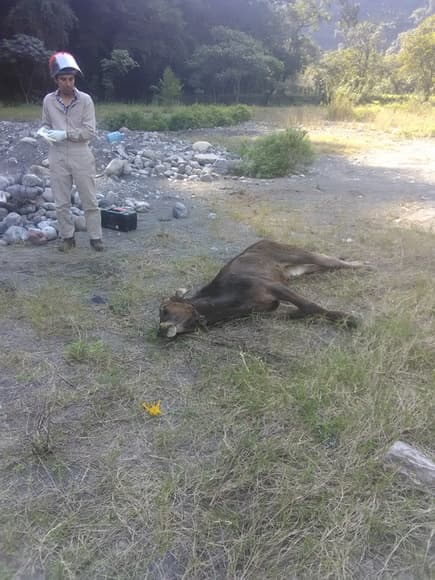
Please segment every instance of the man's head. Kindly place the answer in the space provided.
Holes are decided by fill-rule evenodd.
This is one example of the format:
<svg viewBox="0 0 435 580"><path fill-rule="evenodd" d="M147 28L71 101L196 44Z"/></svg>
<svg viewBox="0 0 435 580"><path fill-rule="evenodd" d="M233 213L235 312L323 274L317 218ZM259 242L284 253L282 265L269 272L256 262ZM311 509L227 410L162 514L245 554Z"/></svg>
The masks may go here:
<svg viewBox="0 0 435 580"><path fill-rule="evenodd" d="M70 53L62 52L57 52L50 57L49 64L50 76L55 79L56 84L61 92L63 87L67 90L73 91L75 80L75 76L82 72L75 59ZM59 85L59 80L62 76L62 79ZM72 87L68 88L71 84L72 81Z"/></svg>

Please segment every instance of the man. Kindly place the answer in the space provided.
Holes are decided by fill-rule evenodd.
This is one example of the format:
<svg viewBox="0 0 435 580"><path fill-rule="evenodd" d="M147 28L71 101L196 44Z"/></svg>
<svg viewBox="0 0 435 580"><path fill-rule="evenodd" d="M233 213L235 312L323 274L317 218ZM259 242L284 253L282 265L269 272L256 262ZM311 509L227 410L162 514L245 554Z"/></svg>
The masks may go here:
<svg viewBox="0 0 435 580"><path fill-rule="evenodd" d="M60 232L62 240L59 246L60 251L67 252L75 248L74 225L71 213L71 189L74 182L78 190L84 211L91 248L99 252L104 251L100 212L96 198L96 174L95 159L87 144L95 133L96 125L94 104L90 96L75 87L76 76L81 71L74 57L67 52L59 52L52 55L49 61L50 74L57 86L57 90L46 95L43 102L42 126L38 133L50 143L48 158L49 160L51 187L54 195Z"/></svg>

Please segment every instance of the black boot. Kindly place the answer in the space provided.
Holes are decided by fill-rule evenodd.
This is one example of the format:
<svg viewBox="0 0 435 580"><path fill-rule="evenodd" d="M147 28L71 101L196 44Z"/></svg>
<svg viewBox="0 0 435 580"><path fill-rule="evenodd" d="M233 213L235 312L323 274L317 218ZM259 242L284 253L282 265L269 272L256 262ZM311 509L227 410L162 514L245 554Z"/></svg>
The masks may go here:
<svg viewBox="0 0 435 580"><path fill-rule="evenodd" d="M67 253L68 252L75 248L75 246L76 246L74 237L70 237L72 238L65 238L59 243L58 247L58 251Z"/></svg>
<svg viewBox="0 0 435 580"><path fill-rule="evenodd" d="M104 247L103 243L101 239L92 239L91 238L90 243L91 248L98 252L102 252L104 251Z"/></svg>

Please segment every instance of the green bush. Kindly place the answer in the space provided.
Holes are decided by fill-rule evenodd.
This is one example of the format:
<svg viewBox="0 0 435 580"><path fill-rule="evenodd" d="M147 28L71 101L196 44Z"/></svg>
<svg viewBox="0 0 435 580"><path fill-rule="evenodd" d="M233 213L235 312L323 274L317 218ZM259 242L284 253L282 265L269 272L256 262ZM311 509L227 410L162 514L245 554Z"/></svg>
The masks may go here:
<svg viewBox="0 0 435 580"><path fill-rule="evenodd" d="M188 108L181 108L174 112L169 114L168 123L169 129L173 131L189 129L198 128L205 125L202 125L200 116L196 114L192 109Z"/></svg>
<svg viewBox="0 0 435 580"><path fill-rule="evenodd" d="M236 105L238 106L231 107L231 111L233 118L234 123L239 123L247 121L251 119L251 113L249 108L245 105Z"/></svg>
<svg viewBox="0 0 435 580"><path fill-rule="evenodd" d="M126 125L128 116L129 113L123 112L121 113L112 113L105 116L103 121L103 125L106 129L110 131L114 131Z"/></svg>
<svg viewBox="0 0 435 580"><path fill-rule="evenodd" d="M314 155L310 142L307 140L305 131L297 129L287 129L286 131L259 138L254 141L243 141L239 149L239 154L242 158L242 162L236 169L236 173L253 177L266 178L282 177L296 171L300 166L305 165L312 161Z"/></svg>
<svg viewBox="0 0 435 580"><path fill-rule="evenodd" d="M144 116L143 125L141 129L145 131L165 131L169 130L168 119L161 113L156 112L152 112L150 116Z"/></svg>
<svg viewBox="0 0 435 580"><path fill-rule="evenodd" d="M251 119L251 110L245 105L230 106L210 105L201 105L195 105L158 110L128 111L107 114L104 118L103 123L104 127L111 131L117 130L123 126L127 126L130 130L149 131L162 131L171 130L176 131L190 129L233 125Z"/></svg>

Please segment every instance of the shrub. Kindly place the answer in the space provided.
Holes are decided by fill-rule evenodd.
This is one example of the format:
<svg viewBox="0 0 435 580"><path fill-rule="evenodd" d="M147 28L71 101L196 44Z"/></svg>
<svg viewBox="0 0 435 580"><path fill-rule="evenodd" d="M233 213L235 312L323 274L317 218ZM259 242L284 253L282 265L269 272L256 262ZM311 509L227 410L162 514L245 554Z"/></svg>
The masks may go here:
<svg viewBox="0 0 435 580"><path fill-rule="evenodd" d="M181 108L169 115L168 124L170 130L174 131L187 129L198 128L202 126L201 119L199 115L195 114L195 111L190 108Z"/></svg>
<svg viewBox="0 0 435 580"><path fill-rule="evenodd" d="M251 113L249 109L246 105L238 105L231 108L233 119L234 123L239 123L247 121L251 119Z"/></svg>
<svg viewBox="0 0 435 580"><path fill-rule="evenodd" d="M146 109L142 111L127 111L106 115L103 121L104 127L111 131L118 130L121 126L126 126L131 130L152 131L181 130L233 125L251 119L251 110L245 105L229 106L213 105L195 105L157 111L151 111Z"/></svg>
<svg viewBox="0 0 435 580"><path fill-rule="evenodd" d="M293 172L299 167L312 161L313 157L313 151L311 145L307 139L305 131L297 129L287 129L286 131L259 138L254 141L245 141L240 145L239 153L242 159L242 163L236 169L236 173L261 178L268 178L281 177Z"/></svg>

